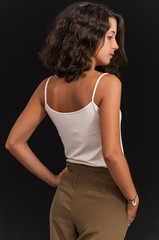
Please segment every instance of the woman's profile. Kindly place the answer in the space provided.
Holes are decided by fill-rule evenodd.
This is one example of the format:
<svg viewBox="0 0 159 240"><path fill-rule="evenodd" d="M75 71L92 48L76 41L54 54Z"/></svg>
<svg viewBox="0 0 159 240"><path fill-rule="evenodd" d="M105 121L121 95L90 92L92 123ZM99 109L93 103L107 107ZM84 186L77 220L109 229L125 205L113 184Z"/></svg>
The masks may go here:
<svg viewBox="0 0 159 240"><path fill-rule="evenodd" d="M5 146L23 166L39 178L51 186L57 189L50 208L50 240L106 240L124 240L128 228L135 218L139 202L139 198L131 176L128 164L123 151L120 126L121 118L121 112L120 108L122 84L119 78L121 71L127 66L127 58L124 46L124 21L121 15L113 11L103 3L78 1L70 5L57 15L46 41L46 45L39 53L40 58L45 66L52 71L52 75L42 81L34 92L25 108L16 121L11 130L7 140ZM27 142L39 124L43 121L47 113L57 129L63 143L66 157L66 167L58 175L54 175L51 171L42 164L32 151Z"/></svg>

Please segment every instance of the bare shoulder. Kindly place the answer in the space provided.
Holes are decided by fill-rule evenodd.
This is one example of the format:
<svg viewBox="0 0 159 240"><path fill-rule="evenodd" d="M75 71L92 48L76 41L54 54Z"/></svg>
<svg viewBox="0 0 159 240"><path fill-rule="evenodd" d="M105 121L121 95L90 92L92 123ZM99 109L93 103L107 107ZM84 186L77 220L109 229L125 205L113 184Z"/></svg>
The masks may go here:
<svg viewBox="0 0 159 240"><path fill-rule="evenodd" d="M108 86L106 87L111 86L109 87L114 86L121 87L122 83L121 85L121 81L116 75L112 74L107 74L102 77L103 79L103 81L100 81L103 83L100 83L104 85L102 86Z"/></svg>
<svg viewBox="0 0 159 240"><path fill-rule="evenodd" d="M99 89L102 96L107 95L105 94L109 93L107 94L115 92L117 93L117 92L121 93L122 84L120 79L116 76L113 74L105 74L104 76L103 74L101 81L100 79Z"/></svg>

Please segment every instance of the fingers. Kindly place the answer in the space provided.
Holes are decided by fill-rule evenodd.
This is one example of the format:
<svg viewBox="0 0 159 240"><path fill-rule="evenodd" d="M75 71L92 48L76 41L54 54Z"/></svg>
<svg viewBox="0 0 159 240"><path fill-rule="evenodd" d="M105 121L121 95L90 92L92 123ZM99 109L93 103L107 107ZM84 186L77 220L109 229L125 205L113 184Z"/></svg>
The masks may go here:
<svg viewBox="0 0 159 240"><path fill-rule="evenodd" d="M133 217L129 218L131 219L128 218L128 221L131 221L135 218L136 214L134 214Z"/></svg>
<svg viewBox="0 0 159 240"><path fill-rule="evenodd" d="M62 172L64 173L68 171L67 167L65 167Z"/></svg>
<svg viewBox="0 0 159 240"><path fill-rule="evenodd" d="M65 167L59 174L60 177L68 171L67 167Z"/></svg>
<svg viewBox="0 0 159 240"><path fill-rule="evenodd" d="M127 208L127 213L128 221L132 221L136 215L137 211L137 207L131 206L132 205L128 203Z"/></svg>
<svg viewBox="0 0 159 240"><path fill-rule="evenodd" d="M136 212L133 217L130 219L128 219L128 223L131 224L134 220L136 216Z"/></svg>

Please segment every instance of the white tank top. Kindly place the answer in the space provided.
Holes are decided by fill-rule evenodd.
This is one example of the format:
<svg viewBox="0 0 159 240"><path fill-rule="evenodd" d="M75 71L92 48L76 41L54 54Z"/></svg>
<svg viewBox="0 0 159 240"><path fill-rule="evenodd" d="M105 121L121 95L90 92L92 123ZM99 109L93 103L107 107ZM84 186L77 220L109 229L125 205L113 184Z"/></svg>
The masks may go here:
<svg viewBox="0 0 159 240"><path fill-rule="evenodd" d="M108 168L104 160L102 153L101 137L100 133L99 116L99 112L98 114L99 109L97 105L95 104L94 99L96 89L99 81L103 75L108 73L104 73L99 76L96 82L93 92L91 102L81 109L76 111L70 112L59 112L52 109L47 103L47 97L46 99L47 91L47 86L51 76L48 79L45 86L45 108L49 116L56 127L58 131L60 137L63 144L66 157L66 161L79 164L83 164L92 166L97 167L103 167ZM122 152L124 153L123 148L121 136L121 110L119 111L120 117L120 140Z"/></svg>

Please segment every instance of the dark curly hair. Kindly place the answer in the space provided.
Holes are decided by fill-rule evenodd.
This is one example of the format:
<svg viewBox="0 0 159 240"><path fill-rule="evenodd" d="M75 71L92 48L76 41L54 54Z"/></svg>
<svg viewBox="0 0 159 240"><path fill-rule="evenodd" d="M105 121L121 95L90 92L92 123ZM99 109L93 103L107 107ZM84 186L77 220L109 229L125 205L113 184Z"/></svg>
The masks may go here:
<svg viewBox="0 0 159 240"><path fill-rule="evenodd" d="M50 32L46 40L46 45L38 54L44 65L60 78L64 78L67 82L71 82L73 80L77 80L79 76L86 77L84 71L91 69L92 63L91 58L96 52L102 41L104 45L105 33L110 29L109 21L109 17L116 19L117 23L117 31L116 40L119 47L115 52L113 57L108 65L96 66L95 69L100 72L107 72L115 75L119 77L120 72L127 66L128 60L125 52L124 45L124 22L123 17L119 14L115 13L111 10L103 3L87 2L79 1L70 5L60 13L56 17L54 21Z"/></svg>

